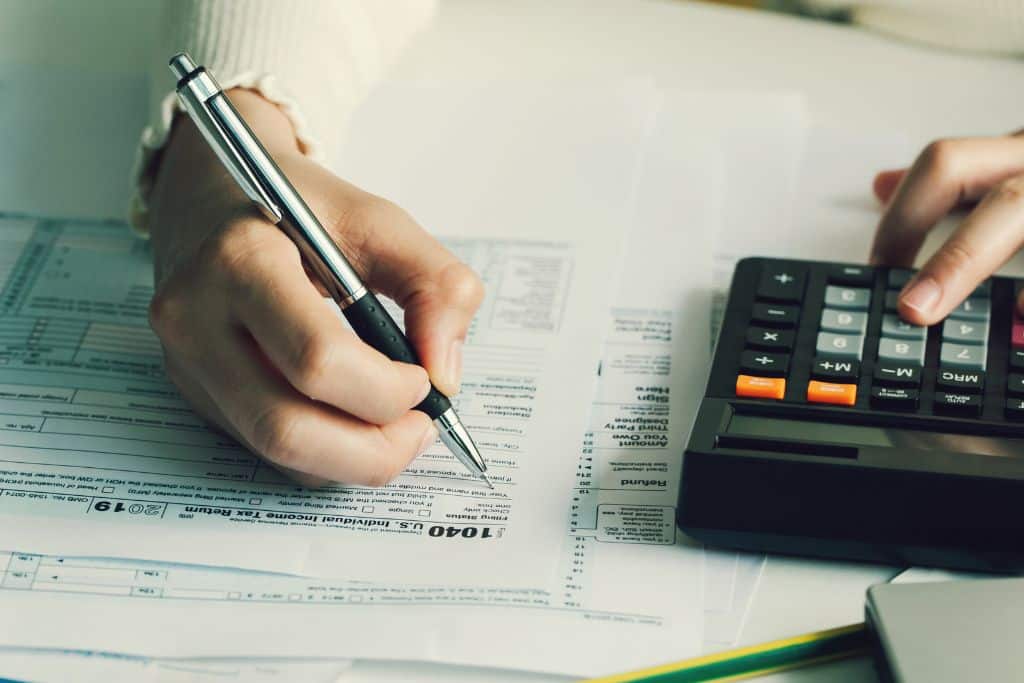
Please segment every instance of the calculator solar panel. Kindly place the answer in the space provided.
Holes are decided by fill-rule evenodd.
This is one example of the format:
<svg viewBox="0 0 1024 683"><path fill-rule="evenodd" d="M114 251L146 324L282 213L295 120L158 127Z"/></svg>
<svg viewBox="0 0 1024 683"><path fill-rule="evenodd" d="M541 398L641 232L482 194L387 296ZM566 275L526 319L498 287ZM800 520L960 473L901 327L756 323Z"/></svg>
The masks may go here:
<svg viewBox="0 0 1024 683"><path fill-rule="evenodd" d="M907 324L895 313L898 293L914 273L907 270L821 262L751 258L737 264L704 398L684 456L677 520L683 531L710 544L759 551L993 571L1024 570L1024 323L1014 310L1021 283L997 276L985 282L944 321L928 328Z"/></svg>

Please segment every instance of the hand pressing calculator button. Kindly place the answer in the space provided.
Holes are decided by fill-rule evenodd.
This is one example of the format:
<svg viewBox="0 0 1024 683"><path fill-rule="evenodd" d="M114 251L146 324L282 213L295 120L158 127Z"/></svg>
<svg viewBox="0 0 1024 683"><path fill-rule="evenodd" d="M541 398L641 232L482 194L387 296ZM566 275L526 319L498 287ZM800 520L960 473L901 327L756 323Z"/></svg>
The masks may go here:
<svg viewBox="0 0 1024 683"><path fill-rule="evenodd" d="M685 454L676 519L685 532L709 545L765 552L845 558L890 564L915 564L987 571L1024 572L1024 337L1024 322L1015 312L1016 295L1024 284L997 276L983 283L943 321L930 327L914 326L898 318L899 293L916 273L909 270L849 264L751 258L737 264L724 314L707 386Z"/></svg>

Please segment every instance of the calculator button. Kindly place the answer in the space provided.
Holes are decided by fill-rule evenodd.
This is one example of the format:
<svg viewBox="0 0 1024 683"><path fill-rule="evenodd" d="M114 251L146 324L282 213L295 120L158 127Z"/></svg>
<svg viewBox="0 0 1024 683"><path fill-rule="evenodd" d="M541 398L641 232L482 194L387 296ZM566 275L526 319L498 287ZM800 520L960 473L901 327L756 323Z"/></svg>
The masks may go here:
<svg viewBox="0 0 1024 683"><path fill-rule="evenodd" d="M991 291L992 281L988 279L979 284L971 295L971 297L983 298L991 296Z"/></svg>
<svg viewBox="0 0 1024 683"><path fill-rule="evenodd" d="M756 303L753 308L752 315L752 321L759 324L780 327L793 327L797 325L799 314L799 309L795 306L790 306L761 303Z"/></svg>
<svg viewBox="0 0 1024 683"><path fill-rule="evenodd" d="M924 341L926 337L927 328L923 326L913 325L902 320L898 315L891 313L883 314L882 325L882 337Z"/></svg>
<svg viewBox="0 0 1024 683"><path fill-rule="evenodd" d="M919 386L921 381L921 370L918 366L904 364L892 363L879 363L875 368L873 376L876 384L881 384L891 386L899 386L911 388Z"/></svg>
<svg viewBox="0 0 1024 683"><path fill-rule="evenodd" d="M762 398L780 400L784 397L785 393L786 380L781 378L773 378L742 375L738 375L736 385L736 393L737 397Z"/></svg>
<svg viewBox="0 0 1024 683"><path fill-rule="evenodd" d="M941 345L940 358L940 365L944 367L984 371L986 364L986 346L967 345L945 342Z"/></svg>
<svg viewBox="0 0 1024 683"><path fill-rule="evenodd" d="M942 336L943 340L957 343L978 345L986 343L988 336L988 322L963 319L948 319L944 322Z"/></svg>
<svg viewBox="0 0 1024 683"><path fill-rule="evenodd" d="M1012 322L1011 333L1011 347L1018 348L1024 347L1024 321L1015 315Z"/></svg>
<svg viewBox="0 0 1024 683"><path fill-rule="evenodd" d="M1024 399L1016 398L1011 398L1006 401L1005 409L1006 416L1011 419L1021 420L1024 419Z"/></svg>
<svg viewBox="0 0 1024 683"><path fill-rule="evenodd" d="M864 288L859 288L843 287L830 285L826 287L825 298L825 307L867 311L869 307L871 295L871 290Z"/></svg>
<svg viewBox="0 0 1024 683"><path fill-rule="evenodd" d="M951 413L976 416L980 413L982 405L982 398L979 394L936 392L934 402L934 407L936 412L945 413Z"/></svg>
<svg viewBox="0 0 1024 683"><path fill-rule="evenodd" d="M827 332L820 332L817 339L816 350L816 355L836 359L860 360L862 356L863 343L864 337L860 335L844 335Z"/></svg>
<svg viewBox="0 0 1024 683"><path fill-rule="evenodd" d="M853 406L856 401L857 385L825 382L813 380L808 383L807 400L813 403L823 403L837 405Z"/></svg>
<svg viewBox="0 0 1024 683"><path fill-rule="evenodd" d="M889 270L887 277L887 289L892 290L902 290L916 272L912 270L899 268L894 268Z"/></svg>
<svg viewBox="0 0 1024 683"><path fill-rule="evenodd" d="M825 331L846 334L862 335L866 332L868 313L853 311L840 310L825 308L822 313L820 328Z"/></svg>
<svg viewBox="0 0 1024 683"><path fill-rule="evenodd" d="M853 286L869 287L873 285L874 279L874 272L872 268L865 266L856 266L849 265L845 266L835 266L830 269L828 275L828 282L833 284Z"/></svg>
<svg viewBox="0 0 1024 683"><path fill-rule="evenodd" d="M990 315L990 303L987 298L971 297L964 301L951 312L949 317L956 319L984 320L988 320Z"/></svg>
<svg viewBox="0 0 1024 683"><path fill-rule="evenodd" d="M940 369L937 374L936 381L937 388L941 390L949 391L957 393L972 392L980 392L984 389L985 375L981 372L975 372L963 370Z"/></svg>
<svg viewBox="0 0 1024 683"><path fill-rule="evenodd" d="M775 264L766 264L762 273L757 292L757 297L776 301L791 302L798 302L802 300L806 275L804 268L793 265Z"/></svg>
<svg viewBox="0 0 1024 683"><path fill-rule="evenodd" d="M757 327L753 327L748 330L746 340L749 346L771 350L787 350L792 347L794 339L794 332L791 330L769 329Z"/></svg>
<svg viewBox="0 0 1024 683"><path fill-rule="evenodd" d="M873 407L903 410L911 410L916 408L918 402L919 394L918 390L896 387L873 387L871 391L871 403Z"/></svg>
<svg viewBox="0 0 1024 683"><path fill-rule="evenodd" d="M898 302L900 293L897 289L896 291L887 291L885 295L885 312L896 312L898 309Z"/></svg>
<svg viewBox="0 0 1024 683"><path fill-rule="evenodd" d="M1011 394L1020 395L1024 395L1024 375L1016 373L1012 373L1008 375L1007 382L1007 392Z"/></svg>
<svg viewBox="0 0 1024 683"><path fill-rule="evenodd" d="M1024 349L1011 349L1009 356L1009 364L1012 369L1024 370Z"/></svg>
<svg viewBox="0 0 1024 683"><path fill-rule="evenodd" d="M759 375L774 377L783 376L788 372L789 360L789 355L759 351L744 351L741 356L740 369L744 374Z"/></svg>
<svg viewBox="0 0 1024 683"><path fill-rule="evenodd" d="M845 360L818 359L814 363L812 369L812 376L817 379L834 381L841 380L847 380L856 381L859 377L860 365L857 361Z"/></svg>
<svg viewBox="0 0 1024 683"><path fill-rule="evenodd" d="M878 357L880 361L893 361L906 364L911 364L917 367L924 367L925 343L921 341L915 341L900 339L883 338L879 342Z"/></svg>

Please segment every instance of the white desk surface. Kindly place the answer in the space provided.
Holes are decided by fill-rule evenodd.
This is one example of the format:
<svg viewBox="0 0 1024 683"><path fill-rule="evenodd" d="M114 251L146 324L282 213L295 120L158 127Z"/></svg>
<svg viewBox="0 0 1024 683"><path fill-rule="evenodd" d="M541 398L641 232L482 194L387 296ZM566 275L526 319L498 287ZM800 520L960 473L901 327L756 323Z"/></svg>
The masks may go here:
<svg viewBox="0 0 1024 683"><path fill-rule="evenodd" d="M891 129L922 145L935 137L1000 133L1024 126L1024 94L1017 85L1024 80L1024 62L943 52L905 44L860 30L782 16L682 2L631 0L452 0L444 3L433 26L419 37L390 76L394 78L527 78L556 75L577 75L591 80L619 76L654 76L661 84L693 89L795 91L806 95L811 121L836 128ZM68 0L0 1L0 63L87 65L99 70L131 71L145 57L148 36L158 17L152 0L108 0L104 5ZM346 681L542 681L549 677L418 664L358 662ZM874 681L868 662L856 660L827 667L776 675L765 681ZM755 610L748 628L765 637L788 636L797 625L787 609ZM770 571L759 589L775 603L803 606L801 591L785 580L774 583ZM860 603L844 606L847 612L856 613Z"/></svg>

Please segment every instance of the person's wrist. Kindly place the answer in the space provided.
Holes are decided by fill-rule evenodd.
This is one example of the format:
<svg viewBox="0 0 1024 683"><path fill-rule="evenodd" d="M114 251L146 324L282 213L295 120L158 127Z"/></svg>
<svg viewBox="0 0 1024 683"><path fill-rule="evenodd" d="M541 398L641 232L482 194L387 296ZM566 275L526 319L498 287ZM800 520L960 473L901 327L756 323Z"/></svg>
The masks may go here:
<svg viewBox="0 0 1024 683"><path fill-rule="evenodd" d="M234 217L253 214L254 208L213 152L193 122L184 114L178 114L162 156L149 201L149 224L154 250L157 279L185 253L190 252L209 231L226 224ZM270 154L276 158L301 153L295 132L288 118L277 106L254 91L234 89L227 93L233 104Z"/></svg>

